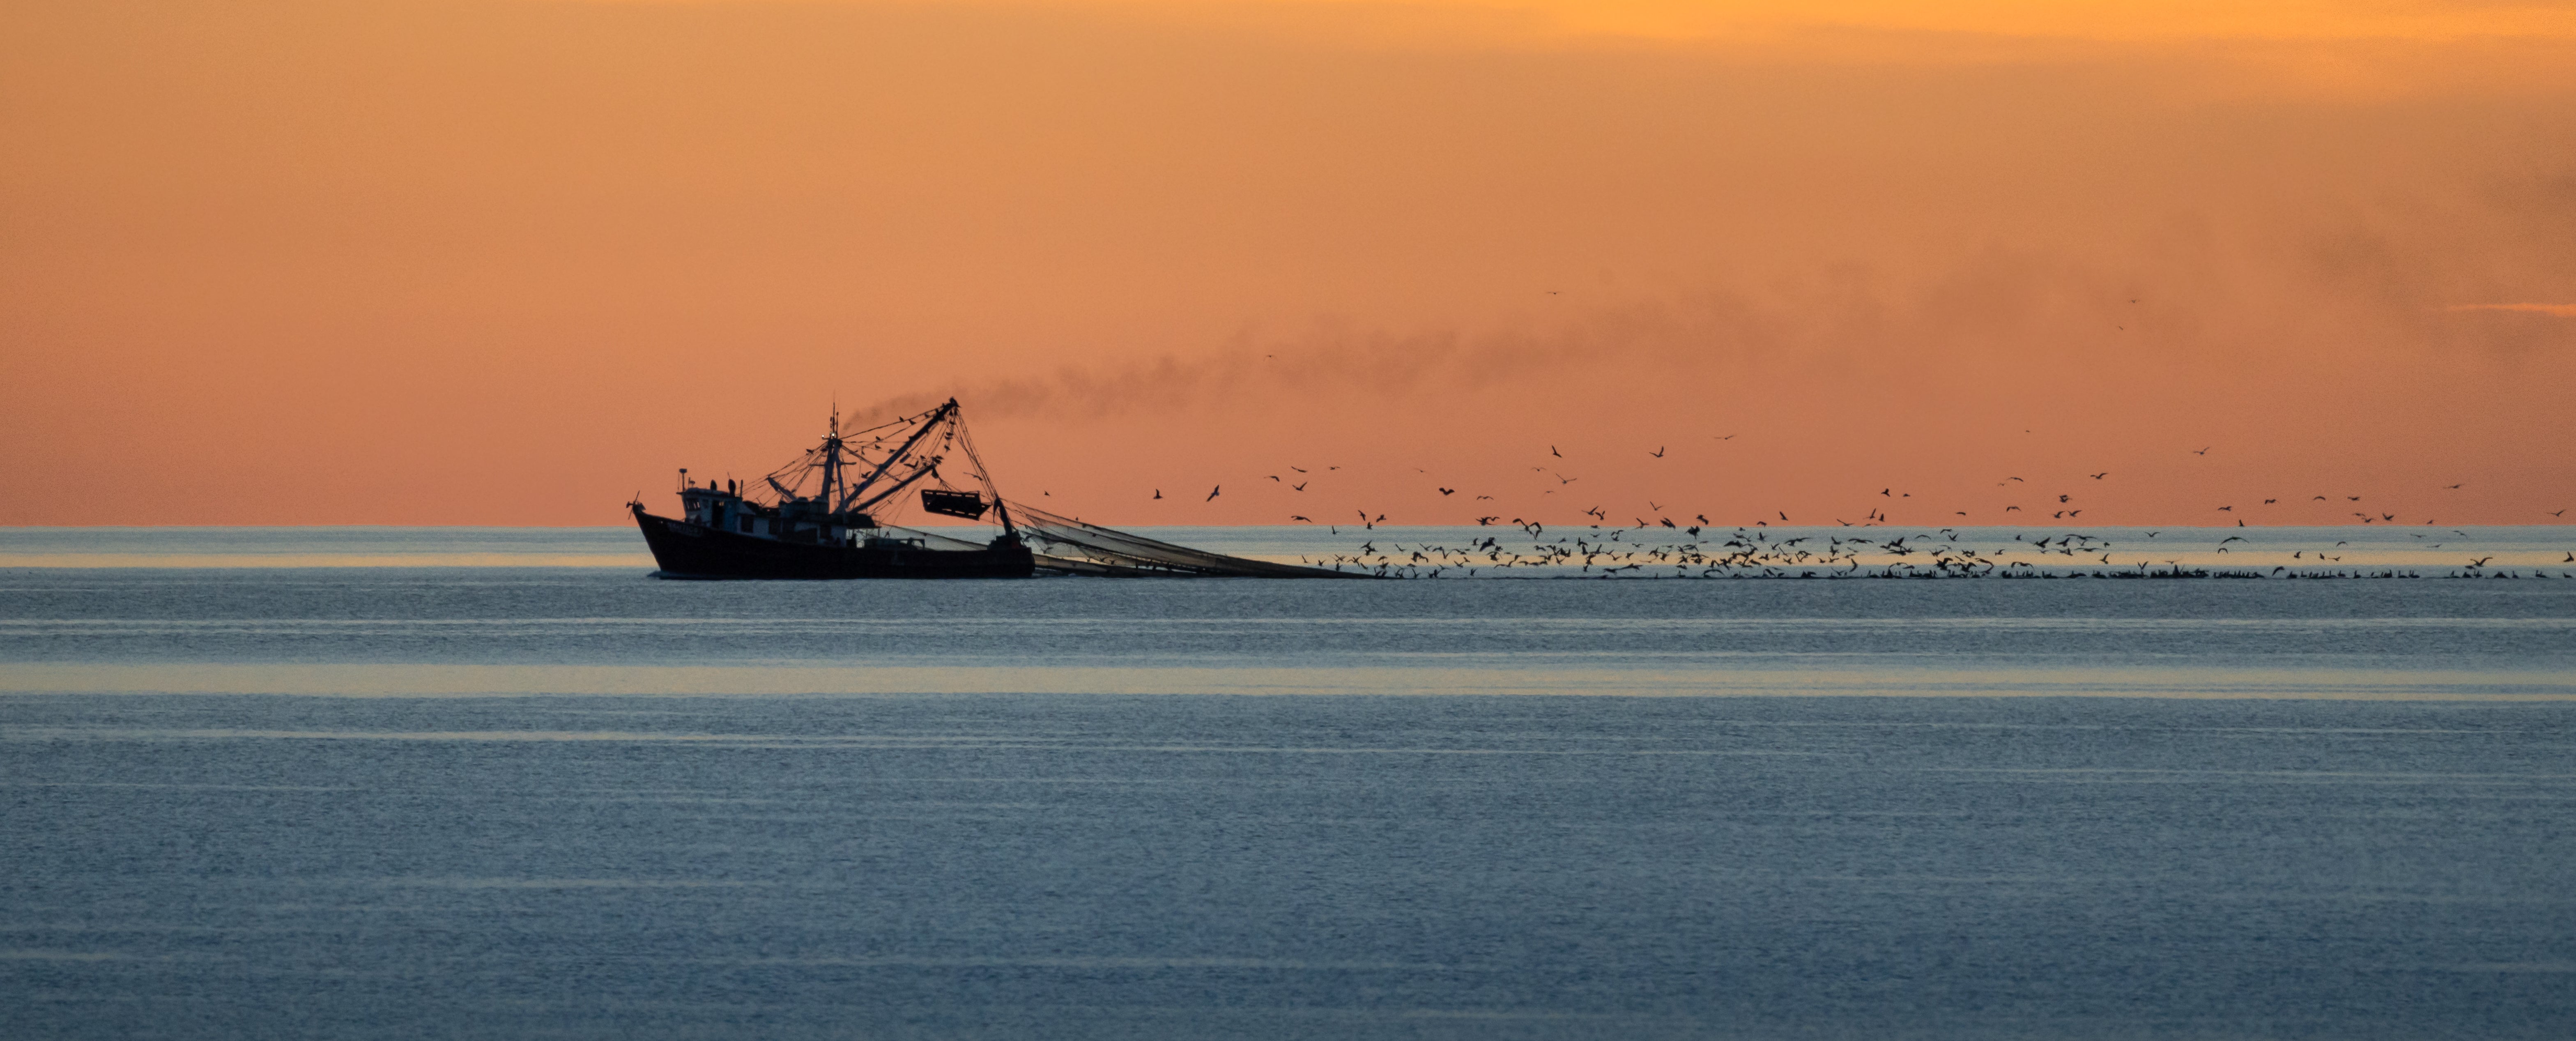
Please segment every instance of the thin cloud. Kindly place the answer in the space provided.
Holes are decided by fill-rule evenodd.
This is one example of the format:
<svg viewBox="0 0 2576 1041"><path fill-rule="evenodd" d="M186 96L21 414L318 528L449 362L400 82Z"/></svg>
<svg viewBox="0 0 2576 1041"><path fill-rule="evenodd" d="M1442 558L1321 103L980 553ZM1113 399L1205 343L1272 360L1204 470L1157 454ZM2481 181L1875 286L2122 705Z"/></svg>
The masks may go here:
<svg viewBox="0 0 2576 1041"><path fill-rule="evenodd" d="M2495 303L2491 304L2476 304L2454 305L2444 309L2451 312L2478 311L2497 311L2535 313L2561 317L2576 317L2576 304L2524 303Z"/></svg>

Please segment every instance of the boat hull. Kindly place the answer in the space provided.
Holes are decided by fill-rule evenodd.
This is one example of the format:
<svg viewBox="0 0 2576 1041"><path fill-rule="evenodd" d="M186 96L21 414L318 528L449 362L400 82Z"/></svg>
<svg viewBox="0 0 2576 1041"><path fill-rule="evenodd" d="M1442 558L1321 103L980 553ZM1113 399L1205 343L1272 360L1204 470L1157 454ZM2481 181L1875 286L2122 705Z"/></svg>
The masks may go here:
<svg viewBox="0 0 2576 1041"><path fill-rule="evenodd" d="M860 579L1025 578L1035 573L1035 555L1024 545L1010 543L969 550L939 550L910 547L859 547L795 543L740 534L646 513L639 504L630 508L659 569L659 577L686 579Z"/></svg>

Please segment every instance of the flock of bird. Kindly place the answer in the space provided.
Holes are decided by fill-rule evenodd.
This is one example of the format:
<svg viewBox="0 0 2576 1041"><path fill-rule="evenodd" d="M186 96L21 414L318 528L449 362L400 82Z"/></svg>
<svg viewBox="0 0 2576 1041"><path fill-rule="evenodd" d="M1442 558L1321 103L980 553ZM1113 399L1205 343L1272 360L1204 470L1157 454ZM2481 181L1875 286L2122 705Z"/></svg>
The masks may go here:
<svg viewBox="0 0 2576 1041"><path fill-rule="evenodd" d="M2255 548L2242 536L2230 536L2213 548L2183 551L2170 539L2145 556L2092 533L2012 534L2012 545L1979 550L1968 543L2002 536L1943 527L1892 536L1839 530L1890 526L1888 507L1913 495L1889 486L1872 497L1887 501L1800 534L1777 530L1772 519L1727 529L1696 513L1691 524L1673 520L1666 505L1645 500L1654 519L1632 514L1632 524L1616 524L1600 504L1579 511L1591 522L1551 529L1539 520L1485 513L1474 518L1477 526L1517 528L1521 536L1481 535L1460 544L1386 542L1371 534L1357 549L1305 558L1311 564L1387 577L1437 577L1525 569L1597 577L1946 578L2271 578L2424 577L2421 566L2342 566L2348 539L2329 547L2295 549L2289 565L2240 567L2186 563L2183 557L2231 554ZM2005 523L2077 522L2084 511L2073 491L2042 494L2035 508L2004 505ZM1583 478L1564 474L1566 455L1552 444L1543 462L1528 469L1543 476L1541 496L1565 492ZM1386 512L1354 508L1350 522L1293 514L1290 521L1325 525L1336 535L1345 524L1373 533L1387 520ZM2493 554L2468 559L2446 573L2466 577L2522 577L2517 568L2493 568ZM1314 469L1290 466L1294 476L1266 475L1267 479L1300 494L1316 479ZM2396 524L2398 513L2355 509L2349 514L2365 525ZM2234 503L2223 503L2212 511L2247 528ZM1418 470L1443 500L1461 493ZM2437 551L2450 538L2470 538L2456 528L2449 536L2415 545ZM2029 490L2024 477L2005 476L1997 487ZM2576 578L2576 569L2551 574L2532 567L2530 577ZM2097 483L2113 476L2107 469L2082 475ZM1671 446L1659 445L1645 455L1662 460ZM1214 501L1225 491L1219 483L1201 501ZM1793 523L1785 511L1773 510L1779 525ZM2363 502L2360 495L2343 495L2344 506ZM2278 506L2283 497L2270 497L2261 505ZM2191 452L2207 457L2214 445ZM2309 502L2333 502L2320 493ZM2457 493L2466 482L2443 487Z"/></svg>
<svg viewBox="0 0 2576 1041"><path fill-rule="evenodd" d="M1549 538L1544 524L1522 522L1529 543L1506 545L1499 536L1483 536L1459 546L1429 541L1409 546L1391 540L1382 549L1373 537L1355 550L1306 560L1315 565L1391 578L1473 577L1486 570L1555 569L1583 577L1726 578L2029 578L2167 579L2172 578L2428 578L2422 567L2340 567L2347 541L2337 541L2335 552L2296 550L2303 564L2237 568L2189 564L2179 557L2161 557L2170 544L2148 558L2119 559L2118 544L2093 534L2013 535L2014 546L1981 551L1967 534L1950 528L1879 538L1834 532L1797 534L1742 527L1721 531L1682 526L1672 538L1660 528L1608 528L1593 524ZM2451 577L2522 578L2526 573L2510 568L2488 570L2492 554L2464 562ZM2576 567L2557 574L2533 567L2528 578L2576 578ZM2568 552L2565 563L2576 566L2576 552ZM2034 559L2005 560L2018 553Z"/></svg>

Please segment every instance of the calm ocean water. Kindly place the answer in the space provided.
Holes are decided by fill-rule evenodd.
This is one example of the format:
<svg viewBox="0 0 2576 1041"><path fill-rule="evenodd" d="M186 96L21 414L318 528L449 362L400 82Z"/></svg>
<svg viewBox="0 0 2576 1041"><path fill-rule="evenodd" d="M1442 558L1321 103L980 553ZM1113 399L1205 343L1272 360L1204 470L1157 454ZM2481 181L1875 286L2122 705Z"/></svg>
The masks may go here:
<svg viewBox="0 0 2576 1041"><path fill-rule="evenodd" d="M0 1034L13 1037L2565 1038L2576 1024L2576 584L2551 565L2576 532L2473 528L2430 550L2415 532L2184 533L2202 554L2308 553L2316 540L2430 574L2464 550L2522 577L2239 581L1708 581L689 583L652 581L630 532L444 529L0 531ZM1289 558L1332 550L1312 532L1189 532L1180 541ZM1381 545L1462 544L1468 532L1380 529Z"/></svg>

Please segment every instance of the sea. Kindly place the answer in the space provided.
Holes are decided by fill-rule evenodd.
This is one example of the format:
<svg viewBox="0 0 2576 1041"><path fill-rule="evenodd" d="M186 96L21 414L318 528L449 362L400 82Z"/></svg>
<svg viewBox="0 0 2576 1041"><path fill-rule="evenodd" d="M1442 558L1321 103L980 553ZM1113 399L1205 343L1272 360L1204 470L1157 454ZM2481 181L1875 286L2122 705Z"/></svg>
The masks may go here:
<svg viewBox="0 0 2576 1041"><path fill-rule="evenodd" d="M1827 567L1795 558L1845 529L1575 530L1619 548L1507 568L1568 531L1378 528L1151 529L1156 538L1266 559L1353 563L1388 550L1416 580L1104 579L806 582L659 581L632 529L310 528L0 529L0 1037L43 1038L1011 1038L2480 1039L2576 1037L2576 527L2408 529L2136 529L1882 529ZM1725 573L1618 555L1649 537L1799 546ZM1892 539L1990 563L1920 578Z"/></svg>

